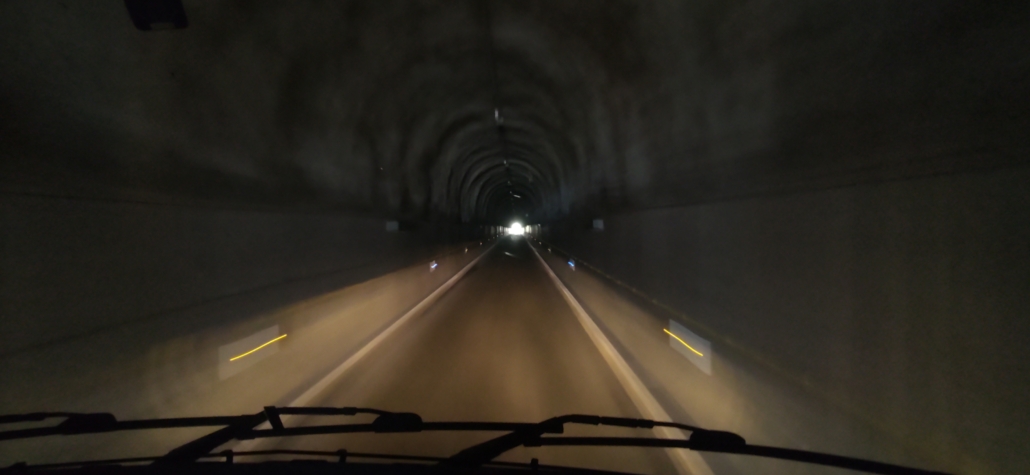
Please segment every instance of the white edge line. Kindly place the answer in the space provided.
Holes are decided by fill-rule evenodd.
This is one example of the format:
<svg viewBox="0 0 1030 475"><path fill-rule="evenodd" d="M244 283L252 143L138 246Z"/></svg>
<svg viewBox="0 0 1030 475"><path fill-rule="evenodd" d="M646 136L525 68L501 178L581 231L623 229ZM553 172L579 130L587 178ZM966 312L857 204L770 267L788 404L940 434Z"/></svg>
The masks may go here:
<svg viewBox="0 0 1030 475"><path fill-rule="evenodd" d="M452 277L383 331L289 404L290 407L300 407L308 404L345 372L353 366L383 341L398 330L405 323L434 303L438 299L451 288L481 259L492 250L496 243L494 243ZM248 451L255 450L261 439L254 439L237 442L231 448L236 451ZM267 422L258 426L257 429L267 429L271 427ZM282 418L287 419L289 415Z"/></svg>
<svg viewBox="0 0 1030 475"><path fill-rule="evenodd" d="M645 418L660 421L672 421L668 414L618 352L578 301L574 297L534 247L530 246L537 258L570 307L584 329L611 368L637 408ZM682 474L705 475L713 475L712 470L700 455L693 451L681 449L666 449L678 472ZM653 429L657 436L664 438L687 439L681 430L665 427L658 427Z"/></svg>

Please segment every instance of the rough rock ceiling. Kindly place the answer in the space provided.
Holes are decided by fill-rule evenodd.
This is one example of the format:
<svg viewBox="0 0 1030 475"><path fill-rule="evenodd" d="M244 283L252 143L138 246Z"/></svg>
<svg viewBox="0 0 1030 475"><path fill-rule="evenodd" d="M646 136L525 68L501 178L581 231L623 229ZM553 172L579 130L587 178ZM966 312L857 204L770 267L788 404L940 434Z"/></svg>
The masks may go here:
<svg viewBox="0 0 1030 475"><path fill-rule="evenodd" d="M191 25L185 30L142 32L133 29L122 1L9 0L0 5L0 134L4 190L326 206L419 219L498 221L516 215L544 221L577 212L683 204L1025 163L1027 118L1026 1L973 6L966 2L834 2L581 0L359 1L184 1Z"/></svg>

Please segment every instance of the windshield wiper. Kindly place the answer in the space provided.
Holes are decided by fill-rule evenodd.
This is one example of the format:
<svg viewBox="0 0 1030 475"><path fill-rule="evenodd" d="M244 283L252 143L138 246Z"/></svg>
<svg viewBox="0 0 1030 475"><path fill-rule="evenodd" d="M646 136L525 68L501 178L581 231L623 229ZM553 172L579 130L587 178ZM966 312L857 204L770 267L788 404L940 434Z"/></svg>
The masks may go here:
<svg viewBox="0 0 1030 475"><path fill-rule="evenodd" d="M29 414L0 416L0 424L43 421L54 418L64 418L62 422L54 426L14 430L0 432L0 440L20 439L56 435L70 435L131 430L216 426L227 426L243 422L258 415L175 418L119 421L111 413L31 413Z"/></svg>
<svg viewBox="0 0 1030 475"><path fill-rule="evenodd" d="M304 470L297 462L306 461L335 461L339 463L351 463L351 459L365 459L387 461L398 463L409 463L416 462L422 465L433 462L444 462L445 457L354 452L345 450L327 451L280 449L235 452L228 450L203 456L196 462L201 463L208 460L231 464L236 463L236 458L282 455L297 455L315 458L311 459L273 460L264 460L255 464L289 464L290 468L289 473L313 473ZM0 468L0 474L25 475L30 467L33 472L44 472L51 470L132 465L139 466L144 463L159 461L160 456L96 460L82 462L65 462L35 465L18 464L5 468ZM637 475L628 473L605 470L543 464L534 458L530 463L519 462L491 461L484 465L497 468L513 468L588 475ZM273 470L265 470L257 473L277 473ZM176 472L158 471L162 475ZM321 468L325 465L314 465Z"/></svg>
<svg viewBox="0 0 1030 475"><path fill-rule="evenodd" d="M20 439L58 435L70 435L137 430L218 426L222 428L170 451L153 463L160 465L190 463L206 456L219 447L234 440L240 440L321 434L415 432L430 431L488 431L509 432L537 426L536 423L450 422L423 422L419 415L412 413L398 413L368 408L346 407L270 407L256 414L233 416L173 418L119 421L111 413L35 413L20 415L0 416L0 424L7 423L42 421L53 418L65 418L62 422L54 426L6 431L0 433L0 440ZM371 414L377 416L372 423L310 426L290 428L284 426L280 415L336 416L353 416L359 414ZM271 425L271 429L254 429L266 421Z"/></svg>
<svg viewBox="0 0 1030 475"><path fill-rule="evenodd" d="M931 471L867 460L824 453L748 444L744 438L732 432L709 430L677 423L646 420L577 415L559 416L542 422L536 427L518 430L463 450L446 461L445 464L473 467L481 465L516 447L568 446L646 447L665 448L680 448L703 452L733 453L831 466L887 475L947 475L941 472ZM560 426L565 423L571 423L641 428L670 427L690 431L692 436L688 439L635 438L629 437L542 437L546 433L562 433Z"/></svg>
<svg viewBox="0 0 1030 475"><path fill-rule="evenodd" d="M217 426L223 427L152 460L154 465L187 464L216 455L233 456L231 451L212 454L218 447L234 440L283 437L320 434L417 432L430 431L494 431L506 434L465 449L439 462L447 466L476 467L490 463L499 456L517 447L562 446L607 446L680 448L698 451L740 454L818 464L889 475L898 474L938 475L942 473L823 453L748 444L742 436L729 432L709 430L684 424L640 419L583 415L565 415L534 423L484 422L425 422L415 413L398 413L367 408L345 407L270 407L256 414L233 416L177 418L120 421L108 413L85 414L75 413L35 413L20 415L0 416L0 424L41 421L52 418L65 418L62 422L54 426L0 432L0 440L18 439L54 435L68 435L133 430ZM565 423L651 429L658 427L671 427L691 432L690 439L631 438L623 437L544 437L545 434L563 434ZM371 423L285 427L281 415L337 416L353 416L359 414L377 415ZM255 429L267 421L271 429Z"/></svg>
<svg viewBox="0 0 1030 475"><path fill-rule="evenodd" d="M662 448L683 448L698 451L739 454L794 461L830 466L886 475L947 475L942 472L932 471L837 455L793 449L747 444L744 439L733 433L717 431L694 431L688 440L675 439L616 437L538 437L524 442L524 447L561 446L651 447Z"/></svg>
<svg viewBox="0 0 1030 475"><path fill-rule="evenodd" d="M661 422L643 419L624 418L583 415L566 415L549 419L522 429L515 430L508 434L465 449L451 457L447 462L454 465L477 466L493 459L510 450L520 446L525 446L526 442L536 440L546 433L563 433L564 424L571 423L589 425L600 425L650 429L659 426L677 428L690 431L698 431L702 429L688 425L670 422Z"/></svg>

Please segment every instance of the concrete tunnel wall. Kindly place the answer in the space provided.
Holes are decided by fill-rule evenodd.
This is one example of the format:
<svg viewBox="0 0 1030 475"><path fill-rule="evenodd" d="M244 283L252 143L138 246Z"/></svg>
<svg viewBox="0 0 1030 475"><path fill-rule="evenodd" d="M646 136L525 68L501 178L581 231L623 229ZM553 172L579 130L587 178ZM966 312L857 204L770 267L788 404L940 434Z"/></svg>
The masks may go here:
<svg viewBox="0 0 1030 475"><path fill-rule="evenodd" d="M256 313L365 280L432 257L445 250L445 240L422 229L387 232L385 219L344 215L322 211L300 212L292 210L79 200L24 196L4 196L0 201L0 305L4 331L0 333L0 356L100 331L129 327L143 320L159 318L231 297L256 301L248 309ZM218 318L229 320L248 315L225 315ZM280 295L275 301L266 299L269 293Z"/></svg>
<svg viewBox="0 0 1030 475"><path fill-rule="evenodd" d="M342 283L356 281L421 255L423 243L382 232L385 220L397 215L437 223L442 230L458 222L496 219L505 192L523 192L537 221L551 221L552 240L711 327L716 335L751 345L801 379L877 415L889 436L917 440L951 466L1002 473L1026 461L997 451L1027 437L1026 384L1027 167L1030 148L1026 2L798 2L788 5L767 1L603 2L526 1L236 3L184 1L192 24L187 30L146 34L133 30L121 2L9 1L0 5L0 188L2 255L0 295L5 351L42 345L172 309L339 269ZM605 218L606 231L593 234L579 228L579 219ZM505 189L501 160L512 160L515 185ZM184 206L117 205L103 200L177 203ZM280 207L282 212L240 210L256 205ZM504 129L495 125L495 107L503 114Z"/></svg>
<svg viewBox="0 0 1030 475"><path fill-rule="evenodd" d="M330 208L415 219L493 223L530 213L530 221L559 220L570 212L672 206L783 192L1025 164L1029 149L1026 38L1027 2L802 1L787 5L765 1L419 1L210 2L186 0L189 29L144 33L133 29L122 1L75 2L12 0L0 4L0 127L0 186L6 191L111 197L151 197Z"/></svg>
<svg viewBox="0 0 1030 475"><path fill-rule="evenodd" d="M1030 463L1025 449L1025 428L1030 422L1030 372L1025 362L1030 360L1027 280L1030 270L1030 174L1024 169L899 181L685 207L656 209L603 216L604 231L591 231L589 217L551 229L548 241L691 318L686 324L712 341L716 357L734 347L750 349L765 365L780 369L770 377L803 389L806 394L847 411L856 437L868 423L875 428L875 441L856 439L852 442L885 453L898 447L961 473L1016 473ZM774 396L756 394L740 396L757 401ZM779 408L767 406L767 416L774 419ZM811 427L809 437L823 429Z"/></svg>

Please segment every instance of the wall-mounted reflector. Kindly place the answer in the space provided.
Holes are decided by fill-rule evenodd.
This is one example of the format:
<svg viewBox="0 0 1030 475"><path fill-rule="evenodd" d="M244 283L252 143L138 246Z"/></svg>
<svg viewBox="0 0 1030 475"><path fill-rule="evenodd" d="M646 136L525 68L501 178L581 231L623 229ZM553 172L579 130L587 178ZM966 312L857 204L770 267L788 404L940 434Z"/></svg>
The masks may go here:
<svg viewBox="0 0 1030 475"><path fill-rule="evenodd" d="M237 360L250 355L262 349L275 342L287 337L288 336L284 334L268 341L247 352L238 355L229 359L230 363Z"/></svg>
<svg viewBox="0 0 1030 475"><path fill-rule="evenodd" d="M669 320L669 328L663 331L669 335L669 343L671 347L682 355L706 374L711 375L712 369L711 361L713 356L710 342L693 333L684 326L675 321Z"/></svg>
<svg viewBox="0 0 1030 475"><path fill-rule="evenodd" d="M278 324L238 340L220 346L218 350L218 370L220 379L224 380L253 366L264 359L276 354L287 334L281 334Z"/></svg>

